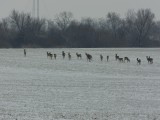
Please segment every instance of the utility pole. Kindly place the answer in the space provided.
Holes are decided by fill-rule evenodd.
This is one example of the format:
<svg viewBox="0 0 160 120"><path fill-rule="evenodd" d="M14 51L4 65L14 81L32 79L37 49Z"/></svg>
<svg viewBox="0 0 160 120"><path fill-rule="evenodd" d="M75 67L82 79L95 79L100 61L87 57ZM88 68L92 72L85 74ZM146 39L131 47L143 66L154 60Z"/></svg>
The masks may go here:
<svg viewBox="0 0 160 120"><path fill-rule="evenodd" d="M33 0L33 6L32 17L35 17L35 6L36 8L35 4L35 0Z"/></svg>
<svg viewBox="0 0 160 120"><path fill-rule="evenodd" d="M33 10L32 17L37 18L39 18L39 9L40 11L39 7L40 5L39 0L33 0Z"/></svg>
<svg viewBox="0 0 160 120"><path fill-rule="evenodd" d="M39 18L39 0L37 0L37 18Z"/></svg>

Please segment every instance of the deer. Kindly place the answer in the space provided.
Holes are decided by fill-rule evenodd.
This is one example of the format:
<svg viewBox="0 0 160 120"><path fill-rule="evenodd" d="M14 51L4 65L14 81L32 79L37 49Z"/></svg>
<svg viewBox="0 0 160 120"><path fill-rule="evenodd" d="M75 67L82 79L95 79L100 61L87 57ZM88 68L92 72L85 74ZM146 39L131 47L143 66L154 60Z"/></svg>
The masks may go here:
<svg viewBox="0 0 160 120"><path fill-rule="evenodd" d="M141 64L141 59L137 58L137 64L141 65L139 64Z"/></svg>
<svg viewBox="0 0 160 120"><path fill-rule="evenodd" d="M24 49L24 55L26 58L26 49Z"/></svg>
<svg viewBox="0 0 160 120"><path fill-rule="evenodd" d="M91 55L87 53L85 53L86 57L87 57L87 61L91 62L92 58L92 55Z"/></svg>
<svg viewBox="0 0 160 120"><path fill-rule="evenodd" d="M68 55L69 60L71 60L71 54L69 52Z"/></svg>
<svg viewBox="0 0 160 120"><path fill-rule="evenodd" d="M102 62L103 60L103 55L100 55L100 58Z"/></svg>
<svg viewBox="0 0 160 120"><path fill-rule="evenodd" d="M115 55L115 59L116 61L119 60L119 56L116 54Z"/></svg>
<svg viewBox="0 0 160 120"><path fill-rule="evenodd" d="M151 56L146 56L146 58L149 64L153 64L153 58L149 57Z"/></svg>
<svg viewBox="0 0 160 120"><path fill-rule="evenodd" d="M109 56L107 56L107 63L109 60Z"/></svg>
<svg viewBox="0 0 160 120"><path fill-rule="evenodd" d="M54 58L56 61L57 54L54 54Z"/></svg>
<svg viewBox="0 0 160 120"><path fill-rule="evenodd" d="M53 54L52 53L48 52L47 53L47 59L49 56L52 60Z"/></svg>
<svg viewBox="0 0 160 120"><path fill-rule="evenodd" d="M128 57L124 57L124 63L125 61L130 62L130 59Z"/></svg>
<svg viewBox="0 0 160 120"><path fill-rule="evenodd" d="M62 51L63 60L65 57L65 53L66 52Z"/></svg>
<svg viewBox="0 0 160 120"><path fill-rule="evenodd" d="M78 58L82 59L82 55L78 53L76 53L77 58L80 59Z"/></svg>

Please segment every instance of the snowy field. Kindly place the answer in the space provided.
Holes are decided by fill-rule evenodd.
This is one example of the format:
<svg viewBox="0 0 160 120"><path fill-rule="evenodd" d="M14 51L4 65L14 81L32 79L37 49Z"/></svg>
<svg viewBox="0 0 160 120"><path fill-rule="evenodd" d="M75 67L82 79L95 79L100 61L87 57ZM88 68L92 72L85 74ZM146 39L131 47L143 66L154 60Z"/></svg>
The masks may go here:
<svg viewBox="0 0 160 120"><path fill-rule="evenodd" d="M23 49L0 49L0 120L160 120L160 49L115 49L111 49L27 49L27 55L25 58L23 54ZM132 62L129 63L120 63L114 60L115 53L122 57L128 56ZM46 53L48 51L58 54L57 60L52 60L48 59ZM62 59L61 53L63 50L66 52L70 52L72 56L72 60L69 61L68 58ZM85 52L92 54L93 58L93 62L87 62ZM146 56L150 56L154 58L154 64L147 64ZM76 52L81 53L83 58L82 60L78 60L75 54ZM142 65L137 65L136 58L141 58L142 62ZM104 61L100 62L100 54L104 55ZM108 63L106 57L108 54L110 58Z"/></svg>

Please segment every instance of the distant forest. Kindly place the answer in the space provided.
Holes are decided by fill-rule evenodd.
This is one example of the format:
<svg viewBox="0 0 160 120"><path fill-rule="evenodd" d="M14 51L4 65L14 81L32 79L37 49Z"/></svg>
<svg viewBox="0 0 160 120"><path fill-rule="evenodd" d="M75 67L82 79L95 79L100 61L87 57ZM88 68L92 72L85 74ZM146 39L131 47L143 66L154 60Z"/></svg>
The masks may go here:
<svg viewBox="0 0 160 120"><path fill-rule="evenodd" d="M72 12L64 12L57 14L53 20L49 20L40 18L33 18L30 14L13 10L10 15L6 18L0 20L0 48L59 48L63 48L61 47L70 48L79 48L116 47L160 47L160 21L156 21L154 13L149 9L141 9L137 11L129 10L124 18L121 18L119 14L112 12L107 13L104 18L94 19L89 17L78 20L74 19Z"/></svg>

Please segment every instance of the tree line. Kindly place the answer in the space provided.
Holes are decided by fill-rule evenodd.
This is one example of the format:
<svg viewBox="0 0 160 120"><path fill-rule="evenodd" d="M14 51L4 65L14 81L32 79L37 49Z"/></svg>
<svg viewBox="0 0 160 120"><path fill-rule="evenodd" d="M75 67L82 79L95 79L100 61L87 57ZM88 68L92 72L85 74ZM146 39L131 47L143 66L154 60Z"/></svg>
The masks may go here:
<svg viewBox="0 0 160 120"><path fill-rule="evenodd" d="M82 48L105 47L160 47L160 21L156 21L154 13L152 13L150 9L141 9L137 11L129 10L124 18L123 18L118 14L114 12L110 12L103 18L98 19L94 19L89 17L78 20L74 19L72 12L64 12L57 14L53 20L49 20L40 18L33 18L30 14L13 10L9 16L5 18L0 21L0 48L18 48L29 47L36 48L41 47L46 48L59 47L63 47L72 48L70 47L78 48Z"/></svg>

